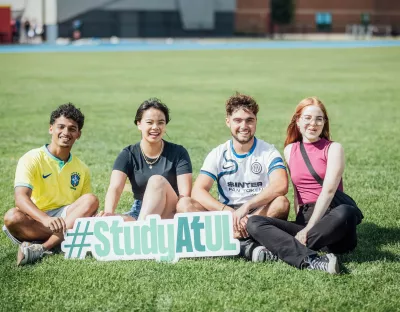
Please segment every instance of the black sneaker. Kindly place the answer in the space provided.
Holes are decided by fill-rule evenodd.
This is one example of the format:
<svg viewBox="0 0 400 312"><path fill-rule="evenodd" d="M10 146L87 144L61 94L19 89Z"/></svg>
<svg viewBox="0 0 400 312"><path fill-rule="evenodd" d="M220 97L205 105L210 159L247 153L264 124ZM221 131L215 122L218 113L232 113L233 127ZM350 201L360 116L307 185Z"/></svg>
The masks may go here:
<svg viewBox="0 0 400 312"><path fill-rule="evenodd" d="M275 261L278 261L278 257L266 248L267 247L261 246L259 246L255 248L252 253L252 261L255 262Z"/></svg>
<svg viewBox="0 0 400 312"><path fill-rule="evenodd" d="M309 270L319 270L324 271L331 274L338 274L339 272L339 266L337 258L334 254L330 253L323 256L317 256L319 255L312 256L308 256L304 261L304 263Z"/></svg>

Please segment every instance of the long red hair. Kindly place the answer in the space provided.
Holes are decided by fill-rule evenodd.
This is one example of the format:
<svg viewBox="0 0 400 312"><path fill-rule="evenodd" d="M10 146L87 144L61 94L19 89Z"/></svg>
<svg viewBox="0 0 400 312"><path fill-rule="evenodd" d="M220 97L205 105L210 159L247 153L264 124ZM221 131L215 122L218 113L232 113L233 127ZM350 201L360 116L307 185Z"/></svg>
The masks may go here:
<svg viewBox="0 0 400 312"><path fill-rule="evenodd" d="M299 130L297 126L297 122L301 115L304 108L308 106L318 106L322 111L325 117L325 121L323 129L321 133L320 137L325 139L330 140L329 124L329 120L327 112L325 107L323 103L316 97L309 97L302 100L296 107L295 112L291 119L290 123L287 129L287 136L285 141L284 146L285 147L290 144L302 140L302 135Z"/></svg>

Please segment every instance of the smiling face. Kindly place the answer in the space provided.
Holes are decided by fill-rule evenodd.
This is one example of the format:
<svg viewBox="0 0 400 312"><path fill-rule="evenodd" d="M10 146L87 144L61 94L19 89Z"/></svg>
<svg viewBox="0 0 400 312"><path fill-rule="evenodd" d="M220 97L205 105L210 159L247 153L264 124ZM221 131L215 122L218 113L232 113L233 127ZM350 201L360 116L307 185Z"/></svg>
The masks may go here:
<svg viewBox="0 0 400 312"><path fill-rule="evenodd" d="M230 115L226 119L226 125L230 128L232 136L237 142L241 144L245 144L251 141L254 137L256 130L257 117L251 112L243 109L239 109L235 111Z"/></svg>
<svg viewBox="0 0 400 312"><path fill-rule="evenodd" d="M79 130L77 122L71 119L69 119L63 116L58 117L60 118L55 119L54 123L50 125L49 132L52 137L52 144L58 147L65 148L71 148L76 140L80 138L81 134Z"/></svg>
<svg viewBox="0 0 400 312"><path fill-rule="evenodd" d="M315 142L319 140L325 124L325 116L323 112L320 107L314 105L310 105L303 109L301 114L296 123L301 134L303 138L303 141L308 142Z"/></svg>
<svg viewBox="0 0 400 312"><path fill-rule="evenodd" d="M154 108L150 108L143 112L141 120L137 122L138 129L142 132L142 138L150 143L155 143L160 142L166 130L166 118L164 113L160 110Z"/></svg>

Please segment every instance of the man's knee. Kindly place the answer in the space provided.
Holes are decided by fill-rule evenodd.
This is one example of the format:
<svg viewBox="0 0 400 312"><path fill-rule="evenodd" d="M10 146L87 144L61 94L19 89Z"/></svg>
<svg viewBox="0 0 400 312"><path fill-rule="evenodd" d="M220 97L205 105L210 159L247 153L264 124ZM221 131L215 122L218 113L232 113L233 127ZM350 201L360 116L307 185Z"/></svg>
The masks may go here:
<svg viewBox="0 0 400 312"><path fill-rule="evenodd" d="M20 211L16 208L11 208L13 209L8 210L5 215L4 218L4 223L8 230L12 230L20 226L26 219L26 215Z"/></svg>
<svg viewBox="0 0 400 312"><path fill-rule="evenodd" d="M284 196L279 196L271 203L268 209L267 213L267 217L271 217L278 218L283 220L287 220L289 213L290 207L290 203L286 197Z"/></svg>
<svg viewBox="0 0 400 312"><path fill-rule="evenodd" d="M97 197L93 194L89 193L82 196L81 198L84 202L84 206L88 212L93 213L98 209L99 205L99 201Z"/></svg>

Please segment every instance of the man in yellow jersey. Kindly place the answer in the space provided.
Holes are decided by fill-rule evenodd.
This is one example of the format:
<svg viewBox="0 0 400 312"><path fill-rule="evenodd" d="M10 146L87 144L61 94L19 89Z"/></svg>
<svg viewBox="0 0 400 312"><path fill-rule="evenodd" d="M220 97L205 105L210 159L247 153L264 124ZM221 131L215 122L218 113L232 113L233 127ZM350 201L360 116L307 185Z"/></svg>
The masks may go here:
<svg viewBox="0 0 400 312"><path fill-rule="evenodd" d="M42 258L44 254L50 254L49 250L59 245L63 240L65 231L72 228L77 218L93 216L98 207L98 200L91 192L90 174L87 166L70 152L75 141L80 138L82 128L84 124L84 115L73 104L69 103L60 106L51 113L49 132L51 136L51 143L30 151L21 157L17 166L14 186L16 207L9 210L5 216L3 230L12 241L20 245L17 258L17 265L23 265L34 262Z"/></svg>

